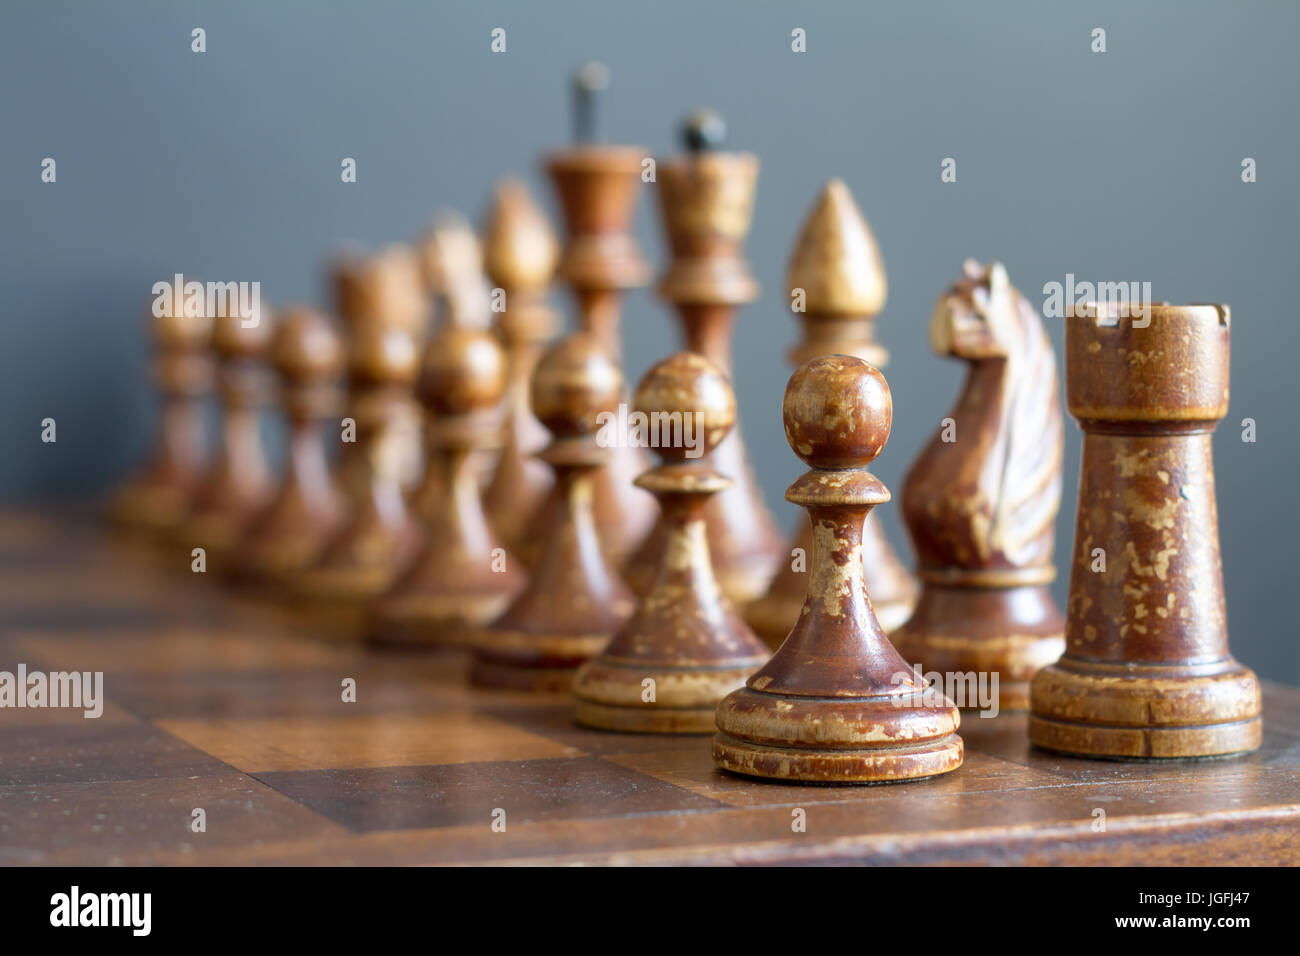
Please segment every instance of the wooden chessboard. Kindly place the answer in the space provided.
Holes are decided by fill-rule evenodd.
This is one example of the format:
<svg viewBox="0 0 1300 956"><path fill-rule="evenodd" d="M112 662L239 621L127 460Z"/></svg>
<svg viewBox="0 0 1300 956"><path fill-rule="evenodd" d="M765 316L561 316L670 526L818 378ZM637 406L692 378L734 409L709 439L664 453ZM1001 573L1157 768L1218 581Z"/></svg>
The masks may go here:
<svg viewBox="0 0 1300 956"><path fill-rule="evenodd" d="M165 554L112 540L88 514L0 513L0 669L103 671L106 704L99 720L71 710L0 709L0 861L11 864L801 863L1276 864L1300 860L1300 690L1265 683L1265 746L1246 757L1175 763L1118 763L1065 758L1030 749L1023 715L965 720L966 763L959 771L929 781L869 787L795 787L726 776L712 768L708 739L613 735L576 728L564 699L468 689L462 658L393 656L313 633L299 615L189 571L189 553ZM343 703L341 685L348 676L357 682L357 701ZM205 810L206 832L190 830L195 808ZM505 810L505 832L491 827L497 809Z"/></svg>

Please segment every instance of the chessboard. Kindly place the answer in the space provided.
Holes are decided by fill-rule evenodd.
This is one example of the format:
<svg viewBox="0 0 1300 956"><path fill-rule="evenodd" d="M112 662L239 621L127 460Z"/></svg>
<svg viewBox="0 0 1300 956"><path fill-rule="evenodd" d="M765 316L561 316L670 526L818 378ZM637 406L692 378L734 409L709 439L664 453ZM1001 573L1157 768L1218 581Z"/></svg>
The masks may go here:
<svg viewBox="0 0 1300 956"><path fill-rule="evenodd" d="M488 864L1277 864L1295 861L1300 842L1300 690L1264 682L1263 747L1243 756L1195 761L1117 762L1063 757L1030 747L1024 713L962 720L965 760L960 770L923 781L867 786L792 786L733 776L714 768L708 737L605 733L576 726L566 696L471 688L458 653L395 654L334 636L291 608L221 586L192 571L187 549L145 548L111 535L90 512L45 510L0 514L0 669L103 671L103 715L90 720L73 709L0 709L0 860L9 865ZM343 700L348 679L355 682L355 701Z"/></svg>

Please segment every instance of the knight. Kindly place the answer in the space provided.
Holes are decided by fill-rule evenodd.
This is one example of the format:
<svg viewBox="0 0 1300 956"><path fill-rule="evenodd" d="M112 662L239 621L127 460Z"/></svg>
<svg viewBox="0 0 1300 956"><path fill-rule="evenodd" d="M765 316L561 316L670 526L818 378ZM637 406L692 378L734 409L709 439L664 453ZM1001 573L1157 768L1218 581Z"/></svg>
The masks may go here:
<svg viewBox="0 0 1300 956"><path fill-rule="evenodd" d="M890 636L907 661L926 672L998 674L999 708L1020 711L1028 707L1029 681L1036 670L1055 661L1064 649L1064 620L1046 586L1053 580L1053 528L1061 498L1063 425L1055 356L1037 312L1010 283L1004 266L965 261L962 275L938 300L930 322L930 342L935 353L968 362L967 376L956 404L905 476L901 510L918 558L922 592L911 618ZM975 708L974 700L956 703Z"/></svg>

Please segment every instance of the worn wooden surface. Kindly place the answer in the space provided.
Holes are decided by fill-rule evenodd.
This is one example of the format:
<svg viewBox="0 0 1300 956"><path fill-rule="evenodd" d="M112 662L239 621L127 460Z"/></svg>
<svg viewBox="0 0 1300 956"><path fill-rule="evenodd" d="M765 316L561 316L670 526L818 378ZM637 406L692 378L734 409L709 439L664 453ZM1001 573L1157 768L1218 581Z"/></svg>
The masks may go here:
<svg viewBox="0 0 1300 956"><path fill-rule="evenodd" d="M190 573L188 550L166 555L123 546L107 538L83 515L0 513L0 668L103 670L108 703L97 721L66 710L0 710L0 861L11 864L770 863L1276 864L1300 862L1300 691L1265 683L1264 747L1245 757L1184 763L1123 763L1076 759L1030 750L1023 714L963 720L966 758L960 770L927 781L860 788L777 785L725 775L712 767L708 738L616 735L578 728L566 699L469 689L463 658L396 656L316 636L275 605L233 595L214 578ZM356 704L341 703L340 682L349 676L359 684ZM192 809L206 810L207 832L190 832ZM490 828L495 808L506 809L506 832ZM806 811L806 832L791 831L796 808ZM1094 831L1097 809L1105 812L1105 832Z"/></svg>

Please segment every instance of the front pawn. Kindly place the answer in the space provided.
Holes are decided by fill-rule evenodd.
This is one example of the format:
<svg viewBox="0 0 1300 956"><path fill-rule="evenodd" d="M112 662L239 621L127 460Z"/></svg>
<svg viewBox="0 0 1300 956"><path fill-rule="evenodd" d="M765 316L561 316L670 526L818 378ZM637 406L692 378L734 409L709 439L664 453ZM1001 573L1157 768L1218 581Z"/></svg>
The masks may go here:
<svg viewBox="0 0 1300 956"><path fill-rule="evenodd" d="M540 558L524 591L497 620L487 627L476 641L470 679L476 685L545 691L568 691L577 667L602 649L634 609L633 597L609 559L594 512L594 475L608 459L609 450L601 446L597 433L604 416L613 416L623 390L622 374L595 337L576 332L545 353L534 373L531 389L532 410L554 438L539 456L552 467L556 481L544 513L547 522L540 538Z"/></svg>
<svg viewBox="0 0 1300 956"><path fill-rule="evenodd" d="M889 643L872 611L864 579L861 555L863 522L872 507L890 500L889 491L865 469L887 443L892 419L892 399L883 374L863 360L840 354L811 359L794 371L782 400L786 437L793 450L811 468L787 489L786 499L807 509L813 528L813 549L807 596L799 620L771 661L719 704L713 753L716 764L726 770L766 778L819 783L876 783L926 777L954 770L963 762L963 742L957 734L959 711L938 689L927 687Z"/></svg>
<svg viewBox="0 0 1300 956"><path fill-rule="evenodd" d="M635 397L636 411L647 416L661 465L642 475L636 483L655 495L661 504L664 538L651 587L636 612L601 655L582 667L574 681L576 721L600 729L655 733L711 733L717 702L768 659L768 651L735 611L716 581L710 555L705 509L712 496L730 486L732 480L715 471L706 457L725 439L735 422L735 399L726 375L700 354L682 352L653 366L641 381Z"/></svg>

